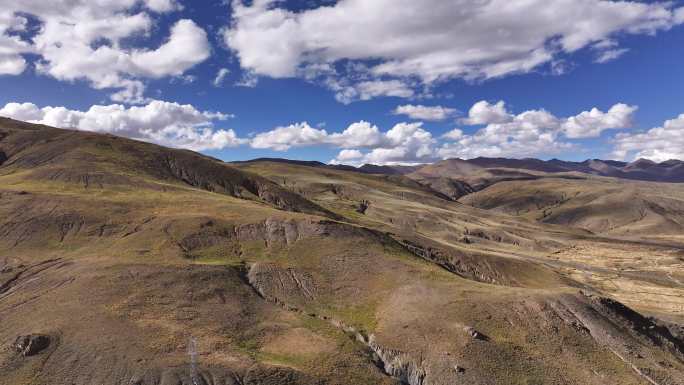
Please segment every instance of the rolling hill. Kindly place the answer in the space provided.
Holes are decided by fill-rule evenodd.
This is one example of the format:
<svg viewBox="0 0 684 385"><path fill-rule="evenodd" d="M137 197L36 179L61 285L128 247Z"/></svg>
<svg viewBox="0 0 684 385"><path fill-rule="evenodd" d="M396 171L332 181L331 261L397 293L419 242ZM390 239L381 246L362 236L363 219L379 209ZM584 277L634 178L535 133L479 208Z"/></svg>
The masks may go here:
<svg viewBox="0 0 684 385"><path fill-rule="evenodd" d="M407 384L414 385L471 384L683 384L684 350L681 308L684 304L684 256L676 234L663 232L668 220L679 221L678 203L654 199L654 188L664 197L679 194L678 187L634 181L633 195L658 204L666 213L648 205L647 224L638 233L590 230L580 222L540 219L525 199L536 199L537 194L514 183L551 183L542 189L556 195L559 183L583 184L577 200L593 194L619 194L615 180L601 177L551 176L548 171L526 170L537 179L501 181L482 188L475 178L464 180L427 168L383 172L269 159L228 164L206 156L107 135L65 130L2 119L0 128L0 384L276 385L313 384ZM459 201L448 191L428 184L417 176L449 179L467 195ZM460 178L492 169L457 164ZM497 189L516 191L523 201L510 203Z"/></svg>

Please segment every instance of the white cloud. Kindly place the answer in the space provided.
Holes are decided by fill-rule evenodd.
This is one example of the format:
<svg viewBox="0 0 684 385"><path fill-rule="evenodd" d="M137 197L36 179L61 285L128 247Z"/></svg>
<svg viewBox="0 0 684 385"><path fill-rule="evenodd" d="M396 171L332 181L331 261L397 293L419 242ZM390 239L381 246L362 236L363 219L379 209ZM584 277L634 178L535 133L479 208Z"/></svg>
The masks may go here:
<svg viewBox="0 0 684 385"><path fill-rule="evenodd" d="M662 127L657 127L641 133L623 133L616 135L613 155L619 159L632 159L645 158L653 161L660 162L672 159L677 159L684 160L684 114L680 114L677 118L666 121Z"/></svg>
<svg viewBox="0 0 684 385"><path fill-rule="evenodd" d="M454 141L457 140L461 139L464 135L463 131L460 129L456 128L451 130L443 135L442 134L442 138Z"/></svg>
<svg viewBox="0 0 684 385"><path fill-rule="evenodd" d="M439 148L437 152L442 158L472 158L480 156L495 157L527 157L554 154L572 149L576 145L566 139L597 137L606 129L629 128L632 124L632 118L637 107L620 103L612 106L606 113L594 108L569 118L559 118L544 110L531 110L515 115L508 111L503 101L493 104L483 101L475 104L471 109L468 118L464 120L467 124L477 125L483 124L487 125L469 136L457 129L442 136L449 141Z"/></svg>
<svg viewBox="0 0 684 385"><path fill-rule="evenodd" d="M358 98L361 100L368 100L375 97L382 96L390 96L407 98L413 96L414 92L407 85L400 81L396 80L375 80L373 81L365 81L357 84L355 88L358 93Z"/></svg>
<svg viewBox="0 0 684 385"><path fill-rule="evenodd" d="M134 66L130 72L153 78L182 75L186 70L207 59L210 55L210 48L205 31L199 27L191 20L184 19L177 22L172 28L169 40L155 50L145 51L134 51L131 56L131 61Z"/></svg>
<svg viewBox="0 0 684 385"><path fill-rule="evenodd" d="M622 48L620 49L614 49L606 50L600 53L595 60L596 63L606 63L615 60L619 58L630 51L626 48Z"/></svg>
<svg viewBox="0 0 684 385"><path fill-rule="evenodd" d="M461 128L456 128L435 139L430 132L424 129L422 122L400 123L384 132L370 122L360 121L352 124L340 132L329 132L322 128L314 128L305 122L293 124L257 134L250 143L253 148L286 151L294 147L315 146L328 146L341 149L340 154L330 162L359 165L364 163L387 164L410 164L431 162L438 159L455 157L470 158L481 156L520 158L560 153L578 147L569 139L599 136L604 130L631 127L632 117L637 108L619 103L604 112L595 108L568 118L560 118L542 109L525 111L516 115L507 110L504 102L491 103L481 101L474 104L464 122L468 125L485 125L473 133L465 133Z"/></svg>
<svg viewBox="0 0 684 385"><path fill-rule="evenodd" d="M63 81L86 80L94 89L114 89L113 100L138 103L145 102L143 79L182 75L186 71L209 57L210 48L205 31L190 20L179 20L172 26L168 40L156 49L132 47L122 41L130 42L130 38L149 37L155 29L155 20L148 10L157 13L174 11L182 7L174 0L101 0L96 2L85 0L57 0L48 2L41 0L4 0L0 12L0 73L18 75L26 69L24 54L30 53L38 55L39 60L35 63L37 71ZM7 32L17 25L23 14L31 15L40 22L40 29L27 41Z"/></svg>
<svg viewBox="0 0 684 385"><path fill-rule="evenodd" d="M416 94L408 83L398 80L379 80L363 81L356 83L351 83L345 79L338 81L331 78L326 80L326 85L335 92L335 98L340 102L346 104L356 100L369 100L381 96L408 98L412 97Z"/></svg>
<svg viewBox="0 0 684 385"><path fill-rule="evenodd" d="M43 118L44 114L37 106L31 103L8 103L0 111L1 116L9 117L17 120L26 121L38 121Z"/></svg>
<svg viewBox="0 0 684 385"><path fill-rule="evenodd" d="M531 71L543 64L552 63L562 56L603 41L615 40L625 34L652 34L684 22L684 11L667 2L610 1L606 0L531 0L527 1L493 0L474 1L466 0L341 0L333 4L296 12L285 9L277 0L254 0L248 5L240 0L233 0L233 21L224 33L224 41L236 53L243 68L258 76L311 78L310 68L328 68L322 75L324 83L338 93L338 99L345 101L388 95L387 89L393 79L401 82L393 84L393 96L409 97L415 95L415 87L429 86L451 78L484 79ZM406 90L398 91L400 84L413 87L413 95Z"/></svg>
<svg viewBox="0 0 684 385"><path fill-rule="evenodd" d="M39 107L31 103L9 103L0 110L0 116L63 128L71 128L86 131L109 133L168 146L198 150L219 149L236 146L246 142L238 137L233 130L214 129L214 120L227 120L230 116L222 113L197 110L194 106L155 100L144 106L135 106L128 108L120 104L104 105L94 105L86 111L71 110L64 107Z"/></svg>
<svg viewBox="0 0 684 385"><path fill-rule="evenodd" d="M364 121L360 121L352 124L342 132L329 134L325 129L319 129L311 127L307 122L296 123L288 126L278 127L270 131L259 133L252 139L251 144L252 148L267 149L272 149L278 151L286 151L293 147L297 147L323 145L330 145L338 147L373 147L381 145L386 139L379 130L378 127Z"/></svg>
<svg viewBox="0 0 684 385"><path fill-rule="evenodd" d="M631 106L621 103L611 107L607 112L603 112L595 108L589 111L585 111L573 117L568 118L566 122L561 126L568 138L578 138L599 137L604 130L611 129L628 128L632 126L633 115L638 108L635 106Z"/></svg>
<svg viewBox="0 0 684 385"><path fill-rule="evenodd" d="M0 75L17 75L23 73L26 67L26 61L21 54L28 53L32 51L30 44L22 40L17 35L11 35L11 32L17 32L25 30L27 21L26 18L14 14L5 10L0 10Z"/></svg>
<svg viewBox="0 0 684 385"><path fill-rule="evenodd" d="M422 128L422 123L419 122L415 123L400 123L396 125L385 134L389 141L389 145L371 150L369 153L365 154L360 163L383 164L405 164L426 163L436 160L435 154L433 146L436 142L432 136L431 133Z"/></svg>
<svg viewBox="0 0 684 385"><path fill-rule="evenodd" d="M226 78L230 73L230 70L226 68L221 68L217 73L217 74L212 84L216 87L221 87L223 84Z"/></svg>
<svg viewBox="0 0 684 385"><path fill-rule="evenodd" d="M248 73L244 73L240 80L235 83L236 86L242 87L253 88L257 86L258 82L258 76L257 76L250 72L246 72Z"/></svg>
<svg viewBox="0 0 684 385"><path fill-rule="evenodd" d="M498 115L482 115L492 119L474 120L481 124L488 124L471 135L453 133L455 140L444 144L436 151L441 158L474 158L479 156L494 157L523 157L558 152L568 148L570 144L559 142L559 119L544 110L530 110L517 115L511 115L505 120ZM497 105L504 106L501 102Z"/></svg>
<svg viewBox="0 0 684 385"><path fill-rule="evenodd" d="M328 139L328 133L323 129L312 128L307 122L302 122L282 127L278 127L270 131L257 134L251 141L251 147L259 149L272 149L278 151L286 151L293 147L320 145L326 143Z"/></svg>
<svg viewBox="0 0 684 385"><path fill-rule="evenodd" d="M328 133L325 129L317 129L304 122L276 128L267 132L260 133L253 137L250 143L253 148L266 149L272 149L278 151L286 151L293 147L312 146L331 146L344 149L337 158L333 161L337 163L348 162L355 163L411 163L433 159L434 152L432 147L435 141L430 133L422 128L422 123L399 123L386 132L381 132L378 127L367 122L362 121L351 124L341 132ZM360 149L369 150L365 154Z"/></svg>
<svg viewBox="0 0 684 385"><path fill-rule="evenodd" d="M365 153L356 149L344 149L329 163L336 164L347 164L359 166L363 164L378 164L382 165L389 164L415 164L432 162L438 159L435 156L434 145L436 141L429 132L422 128L422 123L399 123L383 135L385 139L383 143Z"/></svg>
<svg viewBox="0 0 684 385"><path fill-rule="evenodd" d="M491 104L486 101L479 101L473 105L469 111L468 118L463 120L464 123L472 125L489 124L504 123L510 121L513 117L506 109L505 102L500 101L495 104Z"/></svg>
<svg viewBox="0 0 684 385"><path fill-rule="evenodd" d="M145 0L146 6L151 10L155 12L164 13L183 9L182 6L174 0Z"/></svg>
<svg viewBox="0 0 684 385"><path fill-rule="evenodd" d="M365 121L359 121L350 125L341 133L334 133L328 136L328 143L341 147L374 147L382 145L385 140L385 138L377 126L373 125Z"/></svg>
<svg viewBox="0 0 684 385"><path fill-rule="evenodd" d="M336 158L331 161L332 164L344 164L350 162L354 162L363 157L363 153L361 151L354 149L345 149L340 151Z"/></svg>
<svg viewBox="0 0 684 385"><path fill-rule="evenodd" d="M17 55L0 55L0 75L18 75L23 73L26 67L26 61L21 56Z"/></svg>
<svg viewBox="0 0 684 385"><path fill-rule="evenodd" d="M456 113L456 109L449 108L441 106L435 106L413 105L408 104L399 106L392 112L396 115L405 115L415 120L438 121L442 121L447 119Z"/></svg>

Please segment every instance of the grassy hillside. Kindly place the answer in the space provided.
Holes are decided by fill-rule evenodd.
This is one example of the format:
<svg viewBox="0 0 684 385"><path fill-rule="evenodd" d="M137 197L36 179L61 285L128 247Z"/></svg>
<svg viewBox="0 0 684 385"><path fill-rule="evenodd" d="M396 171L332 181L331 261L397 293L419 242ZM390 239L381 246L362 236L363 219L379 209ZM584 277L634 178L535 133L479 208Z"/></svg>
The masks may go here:
<svg viewBox="0 0 684 385"><path fill-rule="evenodd" d="M528 218L542 222L565 225L589 230L595 233L643 237L681 234L684 229L684 185L661 183L648 183L605 178L592 178L580 181L563 179L548 178L531 182L515 181L499 183L484 190L461 198L461 202L476 207Z"/></svg>
<svg viewBox="0 0 684 385"><path fill-rule="evenodd" d="M676 322L682 289L672 281L683 279L681 259L668 245L617 242L585 231L470 207L402 175L371 175L352 171L266 161L230 165L201 155L110 136L61 130L1 119L0 128L0 296L0 384L245 384L580 384L641 384L648 381L681 385L684 353L680 331L673 324L646 318L630 308ZM50 343L31 354L17 348L17 337L45 335ZM639 259L646 252L659 256L659 269L646 269ZM617 262L607 257L620 247L624 257ZM629 308L605 297L625 299ZM651 295L639 294L647 283ZM582 261L591 251L598 257ZM674 299L655 303L653 297ZM619 282L620 291L606 283Z"/></svg>

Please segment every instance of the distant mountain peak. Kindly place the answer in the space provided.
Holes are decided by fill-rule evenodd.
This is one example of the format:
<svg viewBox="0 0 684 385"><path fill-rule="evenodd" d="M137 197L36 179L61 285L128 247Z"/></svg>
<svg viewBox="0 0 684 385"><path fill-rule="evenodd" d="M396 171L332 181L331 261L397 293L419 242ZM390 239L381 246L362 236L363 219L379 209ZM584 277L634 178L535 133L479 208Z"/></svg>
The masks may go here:
<svg viewBox="0 0 684 385"><path fill-rule="evenodd" d="M659 164L651 160L643 158L640 158L632 162L628 165L639 166L651 166Z"/></svg>

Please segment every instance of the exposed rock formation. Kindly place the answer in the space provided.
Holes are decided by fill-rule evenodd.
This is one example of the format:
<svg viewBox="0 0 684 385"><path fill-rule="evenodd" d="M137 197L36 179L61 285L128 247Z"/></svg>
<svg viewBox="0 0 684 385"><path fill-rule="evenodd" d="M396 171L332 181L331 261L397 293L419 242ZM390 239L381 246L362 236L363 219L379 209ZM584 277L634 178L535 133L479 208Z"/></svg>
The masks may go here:
<svg viewBox="0 0 684 385"><path fill-rule="evenodd" d="M414 385L429 385L425 381L427 373L425 369L409 355L400 351L384 348L376 342L375 336L371 334L368 339L367 345L381 360L383 370L388 374L400 380L403 384Z"/></svg>
<svg viewBox="0 0 684 385"><path fill-rule="evenodd" d="M49 347L51 340L49 336L40 334L31 334L23 336L19 336L14 343L13 346L15 350L24 356L32 356L39 353Z"/></svg>
<svg viewBox="0 0 684 385"><path fill-rule="evenodd" d="M316 295L316 286L312 276L295 268L283 268L271 263L254 263L249 270L248 275L248 280L261 296L273 302L280 302L280 298L298 298L304 301L309 301L315 299Z"/></svg>
<svg viewBox="0 0 684 385"><path fill-rule="evenodd" d="M684 379L672 365L669 361L673 358L680 363L684 362L684 340L672 335L668 328L660 326L624 305L614 300L589 294L582 293L578 296L566 296L550 304L557 314L568 324L580 330L590 334L597 343L605 347L622 361L629 365L636 373L650 383L656 385L684 384ZM663 352L669 352L671 356L664 355Z"/></svg>
<svg viewBox="0 0 684 385"><path fill-rule="evenodd" d="M297 291L304 297L313 298L313 284L309 276L291 269L282 269L272 264L256 263L249 267L247 274L248 282L264 299L277 304L287 310L311 317L320 319L328 322L343 332L351 336L364 345L373 353L377 364L384 373L397 379L403 384L412 385L429 385L424 382L426 375L425 369L409 355L400 351L386 348L377 343L375 336L367 333L334 318L328 316L311 313L306 313L277 295L282 294L290 298L297 297Z"/></svg>
<svg viewBox="0 0 684 385"><path fill-rule="evenodd" d="M480 340L484 340L484 341L488 340L488 337L478 331L474 328L470 326L466 326L465 328L464 326L464 331L474 339Z"/></svg>

